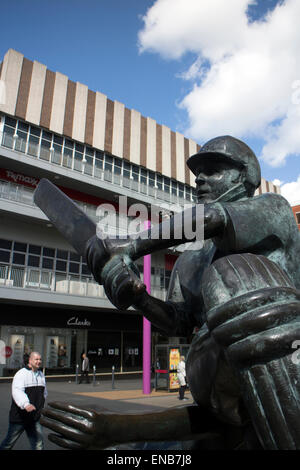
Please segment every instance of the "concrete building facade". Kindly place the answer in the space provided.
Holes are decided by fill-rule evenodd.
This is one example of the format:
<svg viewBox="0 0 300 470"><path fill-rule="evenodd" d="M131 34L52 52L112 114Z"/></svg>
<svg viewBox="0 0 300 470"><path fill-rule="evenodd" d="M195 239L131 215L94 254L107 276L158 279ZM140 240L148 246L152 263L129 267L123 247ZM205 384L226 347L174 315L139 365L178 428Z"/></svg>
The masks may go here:
<svg viewBox="0 0 300 470"><path fill-rule="evenodd" d="M113 365L119 372L142 370L142 317L132 310L121 312L115 309L106 297L102 287L95 283L85 262L59 234L33 201L33 192L41 178L48 178L70 197L95 221L99 221L98 207L106 204L116 213L118 228L126 232L130 218L120 210L120 196L128 206L141 202L149 208L153 206L167 214L171 211L178 211L194 200L194 176L185 165L186 159L200 148L198 143L136 111L129 109L123 104L68 78L60 72L53 72L41 63L27 59L20 52L9 49L0 66L0 280L0 303L1 307L0 338L5 346L5 357L0 364L0 376L11 375L22 364L24 355L34 349L42 352L47 373L73 373L82 353L85 349L98 371L109 371ZM171 270L181 248L152 255L152 294L164 300ZM263 179L257 193L270 191L279 192L277 187ZM115 228L108 225L104 228L110 233ZM142 273L143 263L141 259L138 264Z"/></svg>

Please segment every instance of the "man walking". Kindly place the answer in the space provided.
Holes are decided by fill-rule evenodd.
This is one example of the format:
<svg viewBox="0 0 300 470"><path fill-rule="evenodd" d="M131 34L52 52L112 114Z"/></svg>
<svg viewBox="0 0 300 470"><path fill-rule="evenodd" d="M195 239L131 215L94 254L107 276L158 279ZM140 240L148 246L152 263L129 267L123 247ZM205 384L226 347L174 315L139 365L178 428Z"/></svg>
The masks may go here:
<svg viewBox="0 0 300 470"><path fill-rule="evenodd" d="M88 374L89 370L89 360L86 354L84 352L82 355L82 370L81 377L79 383L81 383L85 377L86 384L87 383L89 383L89 378Z"/></svg>
<svg viewBox="0 0 300 470"><path fill-rule="evenodd" d="M12 386L12 402L9 414L9 426L7 434L0 446L0 450L11 450L20 436L25 431L29 440L30 444L32 450L43 450L44 446L41 426L39 422L41 411L44 406L45 400L47 393L45 378L44 374L39 370L42 361L41 356L38 352L31 352L27 366L25 366L16 373L13 379Z"/></svg>

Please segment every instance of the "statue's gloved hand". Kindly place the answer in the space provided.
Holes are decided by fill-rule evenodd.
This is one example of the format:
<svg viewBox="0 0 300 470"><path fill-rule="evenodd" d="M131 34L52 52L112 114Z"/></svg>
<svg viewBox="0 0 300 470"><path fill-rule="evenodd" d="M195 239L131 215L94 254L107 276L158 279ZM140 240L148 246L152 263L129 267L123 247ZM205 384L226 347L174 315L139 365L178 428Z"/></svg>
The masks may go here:
<svg viewBox="0 0 300 470"><path fill-rule="evenodd" d="M111 445L112 443L110 439L108 429L109 425L109 421L112 417L110 412L98 412L59 402L52 402L42 412L42 416L40 420L41 424L55 432L48 435L49 440L61 447L74 450L97 449L102 449Z"/></svg>
<svg viewBox="0 0 300 470"><path fill-rule="evenodd" d="M133 304L137 305L140 297L145 293L146 287L140 279L139 276L139 272L137 268L128 256L118 255L114 255L105 265L101 274L101 279L107 296L112 303L119 309L126 309Z"/></svg>

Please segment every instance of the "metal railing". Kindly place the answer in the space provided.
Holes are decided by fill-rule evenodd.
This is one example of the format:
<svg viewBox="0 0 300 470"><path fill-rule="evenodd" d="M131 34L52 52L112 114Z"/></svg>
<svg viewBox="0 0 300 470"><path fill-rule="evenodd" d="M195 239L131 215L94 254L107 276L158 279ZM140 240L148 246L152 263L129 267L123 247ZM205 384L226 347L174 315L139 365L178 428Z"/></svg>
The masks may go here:
<svg viewBox="0 0 300 470"><path fill-rule="evenodd" d="M174 194L165 192L150 184L146 184L133 178L128 178L123 175L115 173L105 169L99 168L96 161L93 157L82 158L77 158L72 152L68 153L68 149L63 149L56 145L53 147L43 146L41 141L37 143L21 137L17 134L12 134L5 132L0 132L0 146L4 147L37 159L49 162L49 163L81 173L111 183L117 187L122 187L138 193L146 195L154 199L183 207L186 204L191 204L191 201Z"/></svg>
<svg viewBox="0 0 300 470"><path fill-rule="evenodd" d="M2 264L0 267L0 287L19 288L41 290L60 294L73 295L84 297L97 297L105 299L107 298L104 291L104 288L96 283L90 278L85 278L77 279L73 276L61 273L57 274L56 272L37 268L23 267ZM166 290L156 286L152 286L151 295L160 299L165 300Z"/></svg>

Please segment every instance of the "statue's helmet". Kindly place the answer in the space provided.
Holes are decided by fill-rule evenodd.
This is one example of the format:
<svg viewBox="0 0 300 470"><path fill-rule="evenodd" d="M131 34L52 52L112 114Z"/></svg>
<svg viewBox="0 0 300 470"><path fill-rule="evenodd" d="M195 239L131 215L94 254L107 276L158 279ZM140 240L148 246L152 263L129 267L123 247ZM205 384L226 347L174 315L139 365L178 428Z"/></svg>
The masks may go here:
<svg viewBox="0 0 300 470"><path fill-rule="evenodd" d="M203 145L197 153L193 155L187 160L187 164L190 170L197 176L197 169L201 160L205 158L209 158L231 162L236 166L244 170L244 183L252 189L253 189L252 194L260 184L261 180L261 175L260 166L256 156L249 146L243 142L231 136L221 136L212 139Z"/></svg>

